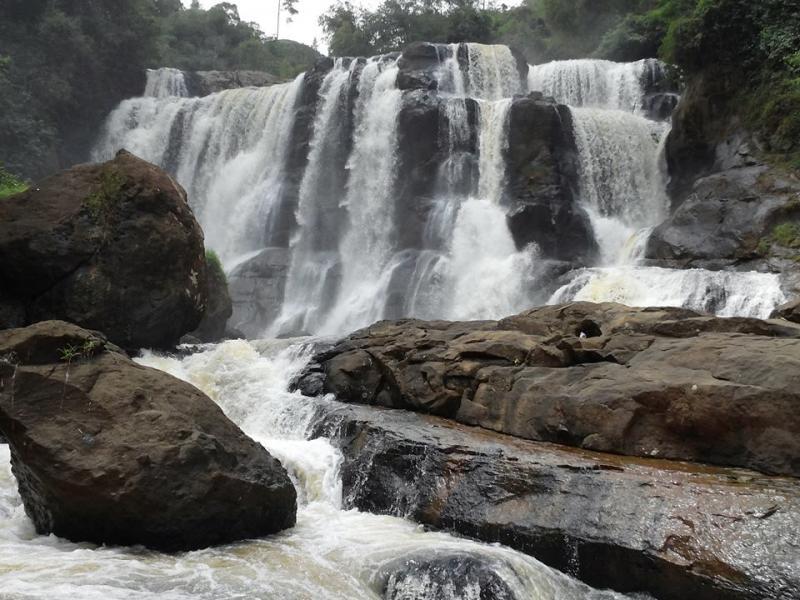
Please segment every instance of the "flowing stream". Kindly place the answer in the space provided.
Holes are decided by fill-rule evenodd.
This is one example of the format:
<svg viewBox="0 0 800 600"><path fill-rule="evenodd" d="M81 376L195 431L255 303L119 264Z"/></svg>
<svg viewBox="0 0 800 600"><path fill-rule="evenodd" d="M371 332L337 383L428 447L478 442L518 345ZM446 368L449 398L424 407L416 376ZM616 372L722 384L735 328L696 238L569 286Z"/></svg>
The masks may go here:
<svg viewBox="0 0 800 600"><path fill-rule="evenodd" d="M320 406L333 401L317 400L286 392L289 379L307 362L311 346L273 341L260 342L230 341L180 360L148 353L138 361L192 382L214 399L235 422L283 462L298 490L298 520L295 528L275 536L192 552L169 555L138 548L99 547L36 534L23 509L9 465L8 447L0 444L0 597L6 600L39 598L49 600L170 599L360 600L379 599L392 563L411 557L473 556L489 566L521 600L611 600L622 596L609 592L597 591L543 565L532 558L498 545L488 545L429 531L406 520L343 509L342 486L338 470L343 457L326 439L305 439ZM412 589L400 589L395 597L419 600L480 600L480 589L470 589L459 595L431 595L425 578L412 583Z"/></svg>

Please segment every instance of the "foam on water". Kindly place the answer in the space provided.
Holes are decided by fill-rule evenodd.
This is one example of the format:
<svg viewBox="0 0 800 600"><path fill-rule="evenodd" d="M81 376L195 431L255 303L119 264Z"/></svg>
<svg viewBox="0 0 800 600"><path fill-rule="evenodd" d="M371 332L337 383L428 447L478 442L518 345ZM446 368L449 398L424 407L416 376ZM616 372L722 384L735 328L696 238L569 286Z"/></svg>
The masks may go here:
<svg viewBox="0 0 800 600"><path fill-rule="evenodd" d="M743 316L759 318L768 318L774 307L786 301L780 285L780 278L777 274L728 272L697 269L678 270L653 267L613 267L596 269L586 269L573 274L573 279L554 293L548 304L556 304L573 301L616 302L637 307L664 306L681 307L713 313L724 317Z"/></svg>

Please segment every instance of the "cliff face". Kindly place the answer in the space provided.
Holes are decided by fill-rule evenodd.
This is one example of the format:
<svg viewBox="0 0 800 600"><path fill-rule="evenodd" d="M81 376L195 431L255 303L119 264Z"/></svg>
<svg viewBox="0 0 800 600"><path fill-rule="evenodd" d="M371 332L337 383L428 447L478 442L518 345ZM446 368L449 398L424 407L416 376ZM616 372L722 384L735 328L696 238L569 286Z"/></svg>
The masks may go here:
<svg viewBox="0 0 800 600"><path fill-rule="evenodd" d="M669 267L748 270L782 274L787 295L800 295L800 176L790 168L770 161L766 144L730 106L729 90L721 87L718 79L699 75L692 78L673 117L673 128L667 141L666 154L671 181L669 189L674 210L669 219L655 229L649 241L646 256L655 263Z"/></svg>

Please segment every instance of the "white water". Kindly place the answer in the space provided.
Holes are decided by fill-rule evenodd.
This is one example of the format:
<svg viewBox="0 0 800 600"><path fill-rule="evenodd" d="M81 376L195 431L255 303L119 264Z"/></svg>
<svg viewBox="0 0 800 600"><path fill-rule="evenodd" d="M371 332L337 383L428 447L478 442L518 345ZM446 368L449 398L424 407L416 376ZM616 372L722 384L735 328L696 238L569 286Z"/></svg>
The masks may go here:
<svg viewBox="0 0 800 600"><path fill-rule="evenodd" d="M779 275L750 272L743 273L694 269L684 270L666 269L654 267L628 267L624 268L588 269L576 273L573 280L555 292L548 303L555 304L573 301L616 302L636 307L667 306L681 307L714 313L722 317L745 316L767 319L775 306L787 301L780 287Z"/></svg>
<svg viewBox="0 0 800 600"><path fill-rule="evenodd" d="M246 598L293 600L379 600L381 569L399 558L461 554L475 555L492 566L521 600L595 600L621 598L613 593L595 591L509 548L467 541L442 533L433 533L400 518L377 516L341 508L340 454L326 439L306 440L306 432L320 401L285 392L288 381L305 363L309 349L278 342L251 343L234 340L181 360L147 354L140 362L165 370L196 385L217 401L229 417L281 459L299 490L298 520L295 528L276 536L192 552L168 555L137 548L99 547L36 534L23 509L9 465L8 446L0 446L0 596L5 599L88 600L128 599L145 600L230 600ZM474 595L438 597L434 600L480 600L476 589Z"/></svg>
<svg viewBox="0 0 800 600"><path fill-rule="evenodd" d="M290 259L284 299L275 322L259 324L270 336L289 333L342 334L383 318L497 318L528 307L539 297L533 275L542 264L536 248L516 249L504 218L509 199L505 172L511 96L524 91L514 56L507 47L472 44L439 46L438 88L442 98L439 143L443 157L430 198L414 199L417 214L410 217L398 194L409 182L397 180L398 123L405 97L395 84L397 66L393 59L377 57L361 63L338 60L321 85L307 163L294 206L293 188L284 194L285 168L297 101L304 81L255 90L234 90L200 99L176 98L183 74L170 69L150 72L147 91L157 97L126 100L110 117L94 159L107 159L122 146L169 169L186 188L206 235L207 245L219 252L228 271L265 247L290 243ZM558 62L531 68L528 85L571 105L579 164L578 197L590 220L601 253L594 265L633 281L645 276L641 262L650 232L668 215L663 145L670 125L643 118L644 84L657 80L663 65L654 60L623 64L592 60ZM690 285L663 294L672 302L697 304ZM645 278L656 287L673 285L663 270L651 270ZM286 237L292 209L299 227ZM729 274L727 288L747 286L733 283L739 275ZM716 290L713 274L703 284Z"/></svg>
<svg viewBox="0 0 800 600"><path fill-rule="evenodd" d="M318 329L329 306L330 280L340 262L335 239L335 235L321 236L320 232L326 229L334 230L331 215L336 213L340 199L326 189L330 182L325 176L327 164L339 150L341 121L344 111L342 104L344 100L343 96L348 90L356 65L355 60L348 68L340 58L325 78L320 89L320 102L314 125L314 131L310 146L309 161L302 180L296 216L299 228L291 243L292 254L284 300L280 314L272 328L273 335L285 331L314 331Z"/></svg>
<svg viewBox="0 0 800 600"><path fill-rule="evenodd" d="M395 86L398 70L396 63L388 64L374 59L364 67L359 84L359 97L356 112L356 130L353 150L348 163L349 176L346 196L342 204L348 215L348 225L339 248L343 273L339 296L320 332L333 334L354 329L377 320L383 315L380 302L387 284L384 268L392 256L394 224L393 195L397 162L397 122L402 100L402 92Z"/></svg>
<svg viewBox="0 0 800 600"><path fill-rule="evenodd" d="M202 98L140 98L123 101L107 120L103 136L93 152L93 161L108 160L122 147L173 172L188 192L194 210L205 233L207 246L214 249L227 266L241 255L270 245L280 207L285 165L297 96L302 86L301 75L292 83L263 88L230 90Z"/></svg>
<svg viewBox="0 0 800 600"><path fill-rule="evenodd" d="M575 139L579 157L579 197L591 219L596 238L600 247L602 264L608 265L627 262L630 257L624 250L630 239L639 231L656 225L668 217L669 203L666 190L667 183L661 148L669 130L669 124L659 123L621 111L589 108L571 108ZM641 240L646 243L646 236Z"/></svg>
<svg viewBox="0 0 800 600"><path fill-rule="evenodd" d="M523 91L516 60L508 47L503 45L467 44L468 50L469 72L468 76L467 95L482 100L497 100L510 97Z"/></svg>
<svg viewBox="0 0 800 600"><path fill-rule="evenodd" d="M575 107L589 107L636 112L641 112L643 99L642 80L649 71L660 68L659 62L649 59L631 63L617 63L603 60L580 59L552 62L530 67L528 75L528 90L533 91L541 91L546 96L554 97L557 102Z"/></svg>
<svg viewBox="0 0 800 600"><path fill-rule="evenodd" d="M158 70L149 69L146 74L147 78L144 96L156 98L179 97L188 97L189 95L185 80L185 76L183 72L177 69L167 68L156 69Z"/></svg>

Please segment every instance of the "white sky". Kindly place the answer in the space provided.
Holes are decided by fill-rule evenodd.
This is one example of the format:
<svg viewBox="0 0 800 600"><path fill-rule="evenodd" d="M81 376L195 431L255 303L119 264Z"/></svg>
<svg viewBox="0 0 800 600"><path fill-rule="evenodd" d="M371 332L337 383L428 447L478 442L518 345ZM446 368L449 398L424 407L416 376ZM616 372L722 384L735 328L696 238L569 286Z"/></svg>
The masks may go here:
<svg viewBox="0 0 800 600"><path fill-rule="evenodd" d="M325 12L334 2L330 0L299 0L296 5L299 11L291 23L287 23L286 13L282 11L280 38L285 39L290 39L311 45L316 37L319 44L319 50L324 53L327 48L322 32L318 24L319 16ZM229 0L238 6L240 17L244 20L258 23L263 31L269 35L275 35L278 0ZM382 0L351 0L353 5L359 5L370 8L374 8L380 4ZM200 0L200 3L205 9L221 2L223 0ZM522 0L504 0L506 4L511 6L519 4ZM190 0L183 0L185 5L190 4Z"/></svg>

